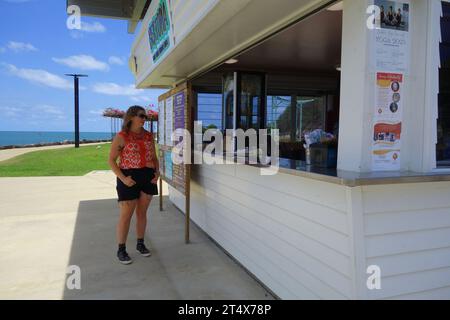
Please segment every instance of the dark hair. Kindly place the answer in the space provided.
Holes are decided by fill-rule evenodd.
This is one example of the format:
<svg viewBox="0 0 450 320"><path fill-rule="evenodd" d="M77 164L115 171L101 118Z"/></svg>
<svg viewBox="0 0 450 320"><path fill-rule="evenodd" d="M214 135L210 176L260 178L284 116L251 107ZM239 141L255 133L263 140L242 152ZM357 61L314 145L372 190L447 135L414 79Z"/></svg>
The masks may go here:
<svg viewBox="0 0 450 320"><path fill-rule="evenodd" d="M126 132L127 132L130 130L132 122L132 118L138 115L139 112L142 111L146 112L146 111L143 107L136 105L129 107L124 116L123 121L122 130Z"/></svg>

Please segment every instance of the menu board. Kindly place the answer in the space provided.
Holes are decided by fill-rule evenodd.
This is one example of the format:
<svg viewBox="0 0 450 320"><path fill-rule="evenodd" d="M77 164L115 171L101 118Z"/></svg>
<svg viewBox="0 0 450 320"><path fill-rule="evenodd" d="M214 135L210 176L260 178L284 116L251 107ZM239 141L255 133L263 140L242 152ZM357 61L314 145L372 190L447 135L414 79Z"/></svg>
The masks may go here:
<svg viewBox="0 0 450 320"><path fill-rule="evenodd" d="M189 92L187 83L177 87L164 94L159 97L159 111L160 119L164 119L160 124L158 130L160 134L159 147L160 170L162 179L177 190L186 195L188 189L189 175L189 169L188 164L183 163L179 164L175 163L172 158L172 149L181 141L182 137L179 137L180 141L172 141L172 135L175 130L180 129L185 129L189 128L189 119L188 92ZM181 152L180 157L184 156Z"/></svg>

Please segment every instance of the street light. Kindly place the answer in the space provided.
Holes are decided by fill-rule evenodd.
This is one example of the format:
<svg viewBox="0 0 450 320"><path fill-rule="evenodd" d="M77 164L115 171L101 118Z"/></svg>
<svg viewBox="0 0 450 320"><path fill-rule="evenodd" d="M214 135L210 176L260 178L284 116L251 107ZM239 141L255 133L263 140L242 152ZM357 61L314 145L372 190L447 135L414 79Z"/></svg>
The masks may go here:
<svg viewBox="0 0 450 320"><path fill-rule="evenodd" d="M74 114L75 120L75 148L79 148L79 142L80 138L79 135L79 77L88 77L88 75L80 74L65 74L66 76L70 76L74 78L74 96L75 102L74 100L75 108L75 116Z"/></svg>

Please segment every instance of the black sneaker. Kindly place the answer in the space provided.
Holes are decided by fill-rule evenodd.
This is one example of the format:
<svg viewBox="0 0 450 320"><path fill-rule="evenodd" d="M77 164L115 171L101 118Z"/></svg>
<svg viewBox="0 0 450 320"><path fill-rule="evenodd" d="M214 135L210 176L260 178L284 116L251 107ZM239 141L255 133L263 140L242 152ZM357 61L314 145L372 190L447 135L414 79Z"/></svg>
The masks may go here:
<svg viewBox="0 0 450 320"><path fill-rule="evenodd" d="M145 243L137 243L136 249L142 256L146 257L151 256L151 252L148 250L144 244Z"/></svg>
<svg viewBox="0 0 450 320"><path fill-rule="evenodd" d="M124 264L128 264L132 263L132 259L131 259L126 251L127 250L118 250L117 255L118 258L120 263Z"/></svg>

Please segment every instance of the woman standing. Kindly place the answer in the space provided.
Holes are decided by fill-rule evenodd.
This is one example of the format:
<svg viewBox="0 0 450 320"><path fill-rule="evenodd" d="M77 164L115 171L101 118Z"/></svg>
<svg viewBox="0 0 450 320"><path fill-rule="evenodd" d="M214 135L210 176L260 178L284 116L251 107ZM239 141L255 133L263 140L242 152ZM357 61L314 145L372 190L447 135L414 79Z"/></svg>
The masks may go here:
<svg viewBox="0 0 450 320"><path fill-rule="evenodd" d="M145 109L139 106L132 106L127 111L123 123L122 129L115 137L112 142L109 160L109 164L116 176L118 200L120 211L119 221L117 225L117 237L118 247L117 256L120 262L124 264L130 264L132 261L126 250L126 242L133 213L136 212L136 223L137 243L136 248L139 253L144 256L150 256L151 254L144 244L144 238L147 220L147 210L152 199L152 196L158 194L157 182L159 175L159 164L156 153L153 134L143 128L147 117ZM117 164L117 158L119 158L119 164Z"/></svg>

